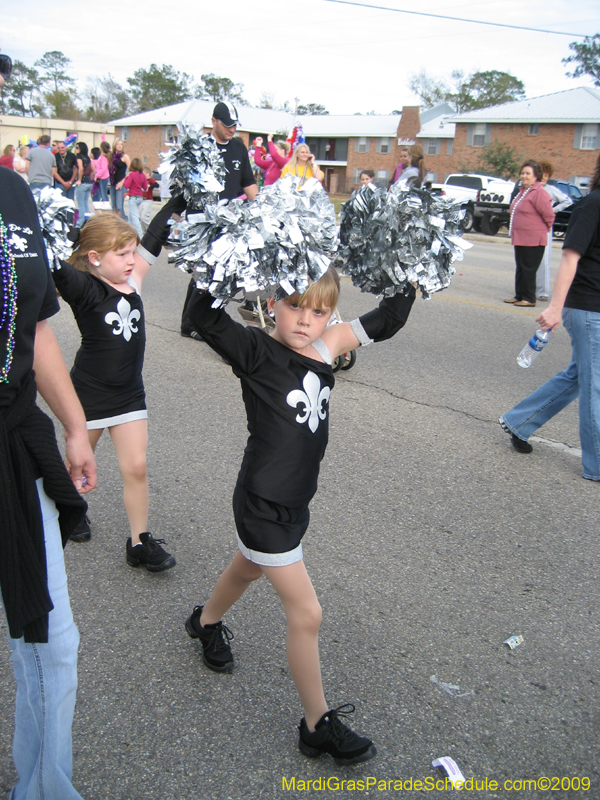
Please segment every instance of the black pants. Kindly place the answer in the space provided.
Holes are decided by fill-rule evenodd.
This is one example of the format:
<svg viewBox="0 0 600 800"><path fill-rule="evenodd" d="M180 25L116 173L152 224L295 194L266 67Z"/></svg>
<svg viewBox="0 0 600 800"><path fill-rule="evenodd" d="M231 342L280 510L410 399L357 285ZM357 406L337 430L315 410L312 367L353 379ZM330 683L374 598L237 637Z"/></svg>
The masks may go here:
<svg viewBox="0 0 600 800"><path fill-rule="evenodd" d="M187 292L182 311L181 324L181 330L187 333L193 329L193 325L186 312L188 304L193 293L196 285L196 281L192 278L188 286Z"/></svg>
<svg viewBox="0 0 600 800"><path fill-rule="evenodd" d="M537 246L518 246L514 245L516 267L515 280L515 296L517 300L524 300L535 304L536 300L536 274L542 260L545 248L543 245Z"/></svg>

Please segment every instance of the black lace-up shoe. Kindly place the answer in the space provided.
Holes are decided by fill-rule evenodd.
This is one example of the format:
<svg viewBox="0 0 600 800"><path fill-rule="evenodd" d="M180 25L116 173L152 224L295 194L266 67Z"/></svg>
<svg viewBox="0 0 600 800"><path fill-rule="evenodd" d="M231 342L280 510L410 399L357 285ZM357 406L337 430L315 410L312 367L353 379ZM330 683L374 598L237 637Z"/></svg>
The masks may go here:
<svg viewBox="0 0 600 800"><path fill-rule="evenodd" d="M504 431L510 435L512 445L517 452L524 454L529 454L533 452L533 447L529 442L518 437L510 430L504 421L502 416L498 421Z"/></svg>
<svg viewBox="0 0 600 800"><path fill-rule="evenodd" d="M348 766L366 761L376 756L376 748L370 739L359 736L347 727L340 719L340 715L347 716L354 712L355 708L353 704L348 703L329 711L323 715L316 725L314 734L309 731L304 718L299 725L299 749L305 755L313 758L325 753L330 754L338 766Z"/></svg>
<svg viewBox="0 0 600 800"><path fill-rule="evenodd" d="M163 571L171 568L176 565L176 561L174 557L165 551L161 545L166 543L164 539L154 539L149 532L140 534L141 545L132 546L131 537L127 539L126 552L127 562L130 566L137 567L141 565L145 567L148 571L155 572Z"/></svg>
<svg viewBox="0 0 600 800"><path fill-rule="evenodd" d="M211 625L202 626L199 621L204 606L196 606L192 614L185 622L186 631L191 638L200 640L204 663L213 671L231 673L234 667L234 660L229 643L234 637L231 631L221 621Z"/></svg>
<svg viewBox="0 0 600 800"><path fill-rule="evenodd" d="M90 520L86 513L83 519L69 536L69 540L77 542L82 542L89 541L91 538Z"/></svg>

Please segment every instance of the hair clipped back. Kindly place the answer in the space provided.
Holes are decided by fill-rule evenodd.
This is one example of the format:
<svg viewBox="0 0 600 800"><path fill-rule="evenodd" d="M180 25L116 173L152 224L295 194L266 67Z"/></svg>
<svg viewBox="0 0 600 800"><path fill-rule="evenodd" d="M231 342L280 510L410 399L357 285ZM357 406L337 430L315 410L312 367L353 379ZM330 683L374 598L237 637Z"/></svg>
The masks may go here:
<svg viewBox="0 0 600 800"><path fill-rule="evenodd" d="M334 267L330 266L327 271L318 281L312 282L304 293L297 292L282 299L288 304L293 304L303 307L307 306L316 309L322 309L327 308L334 311L338 301L340 286L340 282L338 274Z"/></svg>
<svg viewBox="0 0 600 800"><path fill-rule="evenodd" d="M121 218L113 214L98 214L84 224L81 229L77 247L68 260L76 269L85 272L91 272L88 256L89 251L95 251L101 256L112 250L119 250L134 241L139 244L139 238L135 229Z"/></svg>

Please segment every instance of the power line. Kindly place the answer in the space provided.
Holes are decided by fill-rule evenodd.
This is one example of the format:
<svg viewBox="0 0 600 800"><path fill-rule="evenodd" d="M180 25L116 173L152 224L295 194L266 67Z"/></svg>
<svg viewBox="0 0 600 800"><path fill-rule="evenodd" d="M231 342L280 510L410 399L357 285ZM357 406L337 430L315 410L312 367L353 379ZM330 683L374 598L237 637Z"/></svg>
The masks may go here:
<svg viewBox="0 0 600 800"><path fill-rule="evenodd" d="M586 38L586 34L573 33L541 29L479 20L460 18L450 16L386 7L365 3L358 2L351 0L325 0L325 2L330 2L392 12L404 14L415 15L446 20L459 21L468 23L535 32L581 38Z"/></svg>

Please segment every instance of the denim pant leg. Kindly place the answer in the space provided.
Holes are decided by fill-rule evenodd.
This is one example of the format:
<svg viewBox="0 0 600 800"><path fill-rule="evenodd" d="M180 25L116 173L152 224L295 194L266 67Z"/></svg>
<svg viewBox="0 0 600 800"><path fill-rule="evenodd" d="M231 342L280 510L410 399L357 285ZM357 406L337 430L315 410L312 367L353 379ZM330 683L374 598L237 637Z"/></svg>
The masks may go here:
<svg viewBox="0 0 600 800"><path fill-rule="evenodd" d="M109 188L110 194L111 203L114 210L119 213L121 217L127 221L127 218L124 211L124 193L125 191L123 187L117 190L112 184Z"/></svg>
<svg viewBox="0 0 600 800"><path fill-rule="evenodd" d="M99 182L99 187L100 201L104 202L108 202L108 178L104 179L99 179L98 184Z"/></svg>
<svg viewBox="0 0 600 800"><path fill-rule="evenodd" d="M81 795L72 787L72 746L71 733L77 685L77 655L79 635L71 613L58 516L54 503L44 494L41 479L37 483L43 519L46 547L48 586L54 608L49 615L49 635L47 644L27 644L23 638L17 640L9 638L17 690L13 755L19 779L10 796L10 800L81 800Z"/></svg>
<svg viewBox="0 0 600 800"><path fill-rule="evenodd" d="M563 316L565 327L569 333L573 347L573 359L577 362L579 377L579 428L582 453L583 477L595 481L600 481L600 313L575 309L567 309Z"/></svg>
<svg viewBox="0 0 600 800"><path fill-rule="evenodd" d="M546 422L558 413L579 396L579 381L578 368L574 349L572 360L566 370L560 372L502 416L503 421L511 432L521 439L526 440ZM563 314L563 320L565 327L569 332L569 313L572 309L564 309Z"/></svg>
<svg viewBox="0 0 600 800"><path fill-rule="evenodd" d="M78 215L77 227L81 228L85 221L85 215L89 213L89 199L91 195L92 184L82 184L76 187L75 198L79 216Z"/></svg>
<svg viewBox="0 0 600 800"><path fill-rule="evenodd" d="M136 230L140 239L143 237L143 233L139 217L139 210L143 201L143 197L130 196L128 202L129 222Z"/></svg>

